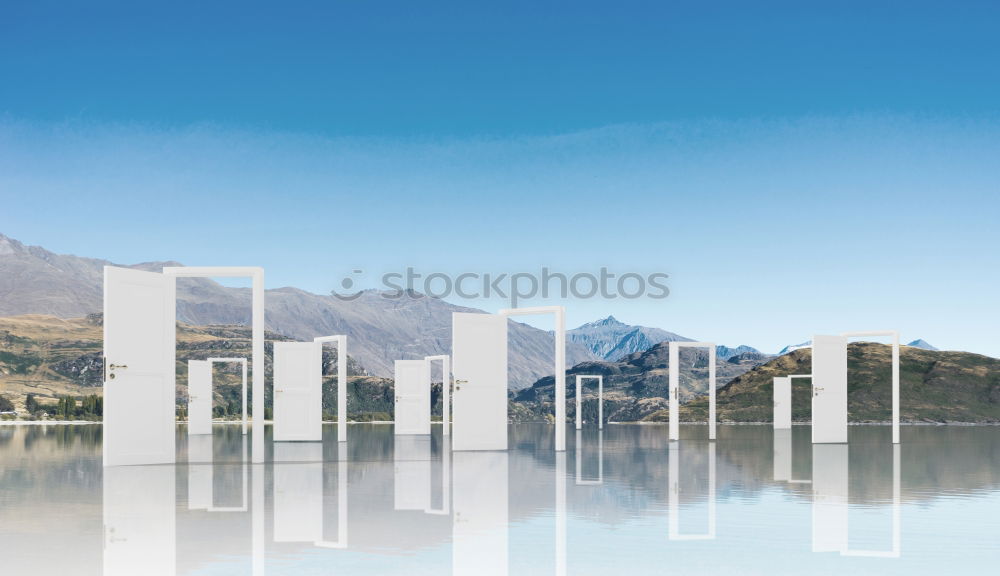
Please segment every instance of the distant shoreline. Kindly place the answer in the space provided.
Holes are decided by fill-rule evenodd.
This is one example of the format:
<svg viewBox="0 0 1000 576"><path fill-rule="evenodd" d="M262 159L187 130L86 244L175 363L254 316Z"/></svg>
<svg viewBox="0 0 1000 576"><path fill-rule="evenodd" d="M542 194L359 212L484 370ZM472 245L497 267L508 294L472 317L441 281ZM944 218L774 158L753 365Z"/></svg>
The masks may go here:
<svg viewBox="0 0 1000 576"><path fill-rule="evenodd" d="M0 426L35 426L58 425L103 425L101 421L1 421ZM900 426L948 426L971 427L993 427L1000 426L1000 422L900 422ZM637 422L607 422L606 426L627 426L631 425L646 426L668 426L668 422ZM771 426L771 422L718 422L716 426ZM887 427L892 425L888 422L850 422L848 426L872 426ZM367 424L384 425L392 425L394 421L375 421L357 422L349 421L348 425L363 425ZM535 421L523 421L519 422L510 422L507 424L551 424L551 422ZM213 424L224 425L240 425L241 421L213 421ZM685 425L707 426L707 422L680 422ZM807 422L795 422L792 426L812 426ZM323 425L335 425L336 421L324 421ZM272 425L274 421L265 421L265 425ZM177 422L177 426L188 422ZM247 427L253 427L250 421ZM441 422L432 422L432 426ZM567 425L573 424L567 421Z"/></svg>

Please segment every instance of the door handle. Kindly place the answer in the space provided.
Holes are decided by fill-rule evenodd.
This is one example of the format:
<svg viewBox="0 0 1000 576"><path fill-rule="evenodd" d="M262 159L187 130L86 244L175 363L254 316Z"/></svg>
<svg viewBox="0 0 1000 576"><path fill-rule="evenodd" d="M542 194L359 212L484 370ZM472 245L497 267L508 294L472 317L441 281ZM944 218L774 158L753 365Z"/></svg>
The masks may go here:
<svg viewBox="0 0 1000 576"><path fill-rule="evenodd" d="M455 389L456 391L460 390L460 385L463 384L468 384L468 380L456 379L455 382Z"/></svg>
<svg viewBox="0 0 1000 576"><path fill-rule="evenodd" d="M126 369L129 367L126 365L117 365L113 363L109 365L109 369L111 370L120 369Z"/></svg>
<svg viewBox="0 0 1000 576"><path fill-rule="evenodd" d="M822 387L814 387L814 396L818 396L820 391L822 391L825 389Z"/></svg>

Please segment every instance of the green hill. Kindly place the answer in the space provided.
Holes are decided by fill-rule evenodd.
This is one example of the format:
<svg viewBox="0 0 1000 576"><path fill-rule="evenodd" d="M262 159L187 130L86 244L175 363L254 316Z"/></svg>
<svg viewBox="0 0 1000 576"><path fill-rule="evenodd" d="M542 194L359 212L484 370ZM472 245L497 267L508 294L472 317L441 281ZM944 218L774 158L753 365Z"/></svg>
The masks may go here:
<svg viewBox="0 0 1000 576"><path fill-rule="evenodd" d="M972 353L927 350L902 346L900 356L900 404L901 420L905 422L935 422L1000 423L1000 360ZM773 413L773 377L791 374L807 374L811 372L811 349L802 349L774 359L739 376L720 389L717 396L717 417L720 422L771 422ZM891 347L883 344L869 343L851 343L848 347L848 407L850 422L886 422L891 420ZM793 421L804 422L810 421L811 385L807 379L793 380ZM702 420L707 417L708 403L706 398L700 398L685 405L682 412L683 419Z"/></svg>

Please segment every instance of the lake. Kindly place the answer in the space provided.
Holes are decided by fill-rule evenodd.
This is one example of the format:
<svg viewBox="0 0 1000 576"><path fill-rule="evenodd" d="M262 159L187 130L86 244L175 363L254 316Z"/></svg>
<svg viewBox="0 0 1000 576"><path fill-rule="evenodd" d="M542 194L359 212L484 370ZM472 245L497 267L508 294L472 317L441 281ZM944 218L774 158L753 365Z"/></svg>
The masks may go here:
<svg viewBox="0 0 1000 576"><path fill-rule="evenodd" d="M888 426L851 426L848 445L811 445L808 425L775 432L769 426L719 425L717 441L709 442L705 425L681 426L681 440L671 444L662 425L608 425L604 430L568 428L566 453L554 453L554 426L542 424L511 424L509 452L450 452L437 425L430 437L394 436L392 425L351 424L348 443L337 443L335 425L324 425L324 443L270 443L267 465L242 464L249 442L237 425L215 424L213 435L188 437L185 426L178 426L178 465L102 468L100 425L0 426L0 560L6 574L159 574L212 575L397 574L404 575L579 574L962 574L994 572L1000 564L1000 426L903 426L902 443L894 448Z"/></svg>

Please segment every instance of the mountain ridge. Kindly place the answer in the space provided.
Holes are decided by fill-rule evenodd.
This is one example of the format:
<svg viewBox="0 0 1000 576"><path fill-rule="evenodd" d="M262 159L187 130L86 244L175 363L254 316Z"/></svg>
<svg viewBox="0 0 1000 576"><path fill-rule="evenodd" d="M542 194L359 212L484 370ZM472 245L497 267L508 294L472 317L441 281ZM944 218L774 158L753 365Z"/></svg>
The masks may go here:
<svg viewBox="0 0 1000 576"><path fill-rule="evenodd" d="M296 340L310 340L314 337L333 334L347 334L349 354L373 376L391 377L395 360L451 353L451 313L456 312L483 312L478 309L460 306L430 297L391 299L375 289L366 291L350 302L287 286L265 291L265 328ZM103 266L117 264L102 259L56 254L38 246L29 246L0 233L0 317L28 314L46 314L61 318L80 318L101 312L103 304ZM248 288L227 287L207 278L179 278L177 282L177 316L179 321L193 325L246 325L250 323L252 291ZM509 325L510 355L509 385L517 390L552 372L553 335L525 324L511 321ZM567 342L567 362L572 364L595 358L587 349L575 343ZM122 267L158 272L163 266L181 266L177 261L145 262Z"/></svg>

